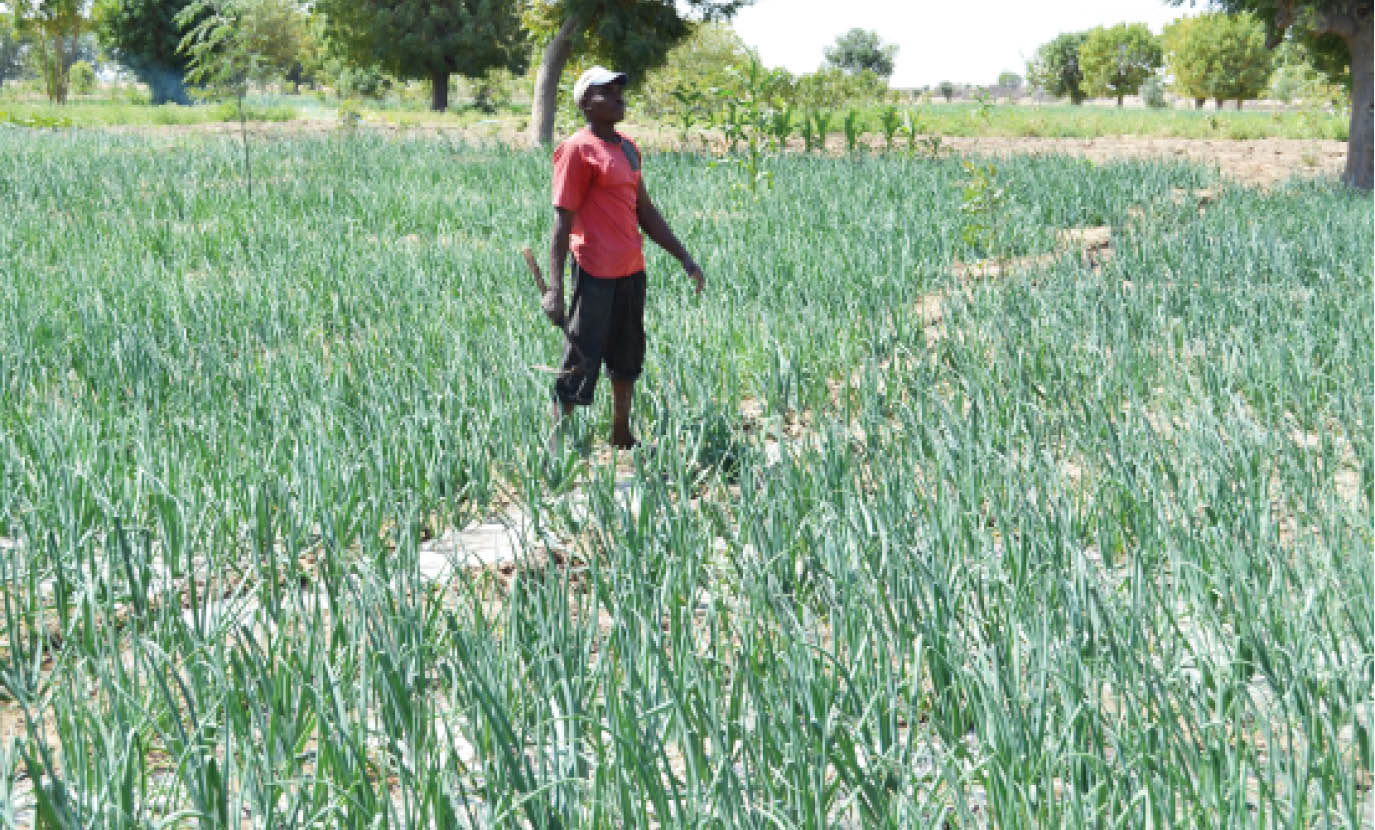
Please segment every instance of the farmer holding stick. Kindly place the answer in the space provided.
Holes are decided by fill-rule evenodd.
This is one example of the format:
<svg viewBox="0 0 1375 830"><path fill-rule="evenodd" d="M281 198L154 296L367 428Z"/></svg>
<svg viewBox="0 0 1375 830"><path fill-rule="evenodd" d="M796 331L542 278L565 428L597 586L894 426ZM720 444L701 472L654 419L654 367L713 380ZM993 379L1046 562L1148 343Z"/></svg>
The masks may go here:
<svg viewBox="0 0 1375 830"><path fill-rule="evenodd" d="M548 290L541 301L544 312L557 326L565 323L563 276L566 257L571 248L573 291L566 327L567 334L560 374L554 385L554 432L577 405L590 405L603 361L614 393L611 445L626 450L638 445L628 426L634 385L642 372L646 340L643 322L646 291L645 263L640 230L680 261L700 294L705 284L702 271L680 243L650 199L642 177L639 148L613 128L626 116L623 92L628 76L597 66L585 71L574 86L574 97L588 125L561 143L553 153L553 200L556 216L550 244Z"/></svg>

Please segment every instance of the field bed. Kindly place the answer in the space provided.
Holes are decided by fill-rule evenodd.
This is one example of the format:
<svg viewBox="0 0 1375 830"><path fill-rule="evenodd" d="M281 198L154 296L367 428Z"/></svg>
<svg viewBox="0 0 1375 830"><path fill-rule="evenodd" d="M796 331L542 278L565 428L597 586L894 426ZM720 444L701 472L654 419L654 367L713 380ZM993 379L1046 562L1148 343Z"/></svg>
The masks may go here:
<svg viewBox="0 0 1375 830"><path fill-rule="evenodd" d="M1185 163L1021 155L993 162L994 201L971 204L962 158L787 156L769 161L775 187L750 194L737 171L689 153L646 156L649 188L710 279L701 299L671 261L651 253L650 357L635 424L656 452L615 457L604 451L605 400L557 455L543 446L557 336L541 319L518 248L543 243L549 227L547 155L417 136L284 136L256 145L254 197L247 196L231 139L0 129L0 203L18 206L0 234L0 827L45 817L56 826L341 826L784 826L1370 824L1375 613L1372 609L1372 203L1323 179L1252 190ZM423 564L439 539L515 508L536 528L516 563L433 572Z"/></svg>

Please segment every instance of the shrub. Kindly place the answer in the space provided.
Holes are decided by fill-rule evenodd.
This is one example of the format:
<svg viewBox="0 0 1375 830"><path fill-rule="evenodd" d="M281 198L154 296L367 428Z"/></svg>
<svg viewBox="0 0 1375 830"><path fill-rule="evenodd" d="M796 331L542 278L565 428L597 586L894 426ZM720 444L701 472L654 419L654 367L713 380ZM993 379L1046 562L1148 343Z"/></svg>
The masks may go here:
<svg viewBox="0 0 1375 830"><path fill-rule="evenodd" d="M343 69L336 78L336 94L343 98L358 97L376 99L381 97L389 91L392 85L391 79L375 67L354 67L350 66Z"/></svg>
<svg viewBox="0 0 1375 830"><path fill-rule="evenodd" d="M84 60L75 62L68 70L70 87L73 92L84 95L92 93L96 87L96 75L94 69L90 63Z"/></svg>
<svg viewBox="0 0 1375 830"><path fill-rule="evenodd" d="M1143 102L1149 107L1158 109L1167 107L1164 81L1157 75L1153 75L1141 84L1140 93Z"/></svg>

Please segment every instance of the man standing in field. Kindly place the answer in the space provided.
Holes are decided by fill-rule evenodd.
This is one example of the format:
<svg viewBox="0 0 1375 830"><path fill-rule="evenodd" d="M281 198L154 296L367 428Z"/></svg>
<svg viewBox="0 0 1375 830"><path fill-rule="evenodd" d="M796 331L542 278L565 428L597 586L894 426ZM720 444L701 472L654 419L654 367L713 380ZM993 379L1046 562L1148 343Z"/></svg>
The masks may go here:
<svg viewBox="0 0 1375 830"><path fill-rule="evenodd" d="M548 291L541 302L544 312L557 326L565 321L563 278L566 257L571 248L573 287L561 373L555 383L554 429L579 405L590 405L603 361L613 390L612 445L629 450L638 444L628 426L635 382L642 372L646 341L643 321L646 287L641 231L680 261L700 294L704 286L704 276L651 201L644 184L637 145L613 129L625 116L623 92L628 76L597 66L585 71L574 86L574 97L588 124L554 150L553 199L556 214L550 247Z"/></svg>

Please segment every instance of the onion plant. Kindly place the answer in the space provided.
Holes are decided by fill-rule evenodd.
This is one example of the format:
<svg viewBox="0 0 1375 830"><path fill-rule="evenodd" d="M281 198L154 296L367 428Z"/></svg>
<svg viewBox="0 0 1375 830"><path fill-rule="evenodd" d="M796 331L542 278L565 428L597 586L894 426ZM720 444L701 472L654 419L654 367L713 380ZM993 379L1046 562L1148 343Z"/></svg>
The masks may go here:
<svg viewBox="0 0 1375 830"><path fill-rule="evenodd" d="M219 827L1173 825L1369 826L1375 657L1372 570L1372 204L1327 183L1297 183L1266 192L1222 185L1210 171L1155 161L1092 164L1048 155L998 161L1000 241L1012 254L1051 252L1057 229L1111 224L1114 254L1096 270L1072 255L993 280L957 277L952 266L979 253L961 240L961 159L787 155L771 160L774 188L742 205L699 155L653 155L645 166L662 208L712 277L701 298L651 249L650 356L636 415L655 452L625 456L633 483L577 441L550 456L544 438L558 334L542 323L518 251L549 233L547 155L362 133L280 140L254 159L255 198L245 196L231 140L0 130L0 251L0 725L0 826ZM429 541L514 503L529 514L536 538L508 568L457 567L437 582L421 577L420 555ZM602 403L577 417L595 442L609 417ZM1176 191L1217 189L1203 216ZM939 328L918 312L934 302Z"/></svg>

